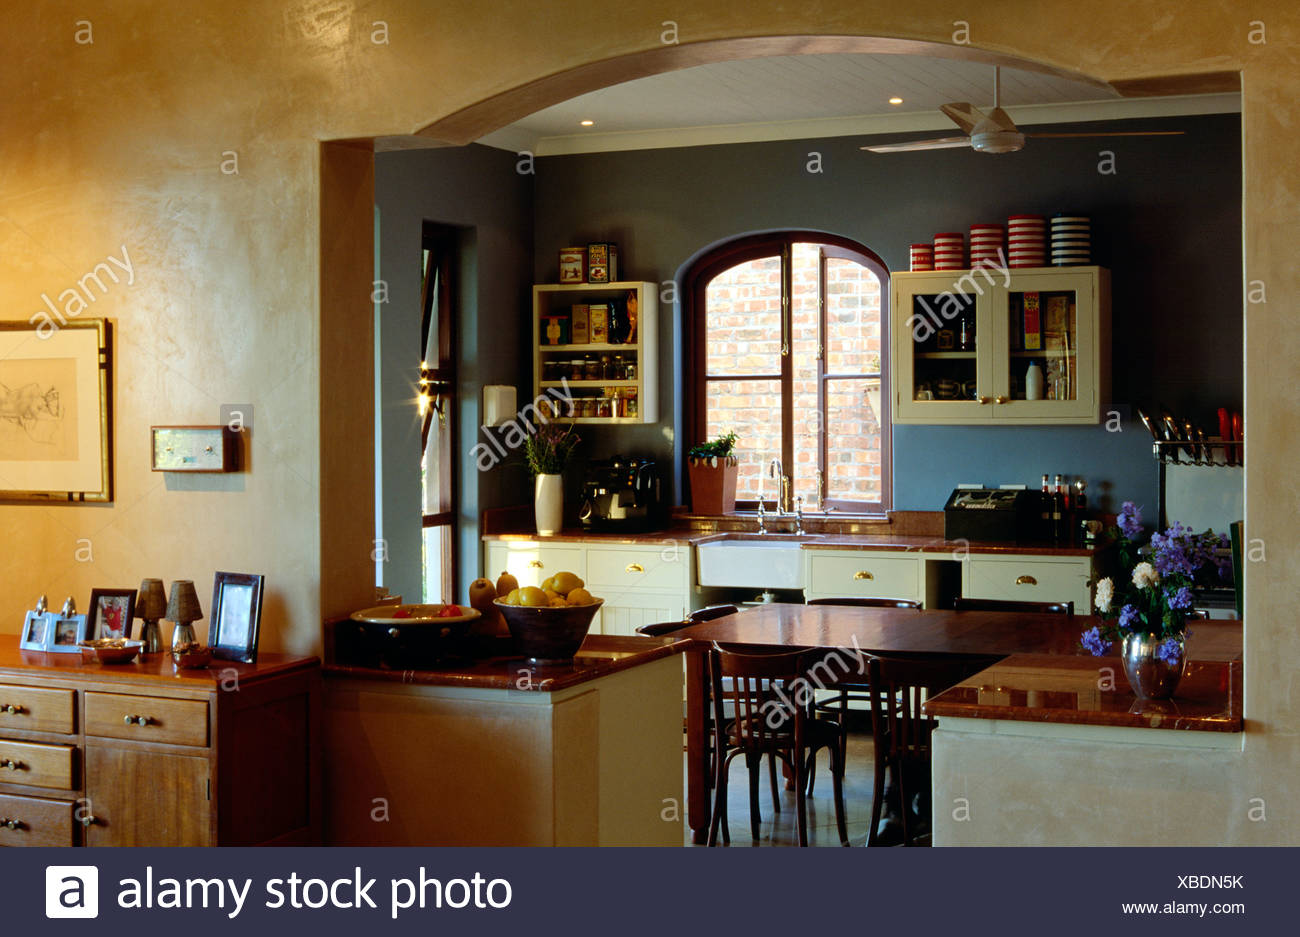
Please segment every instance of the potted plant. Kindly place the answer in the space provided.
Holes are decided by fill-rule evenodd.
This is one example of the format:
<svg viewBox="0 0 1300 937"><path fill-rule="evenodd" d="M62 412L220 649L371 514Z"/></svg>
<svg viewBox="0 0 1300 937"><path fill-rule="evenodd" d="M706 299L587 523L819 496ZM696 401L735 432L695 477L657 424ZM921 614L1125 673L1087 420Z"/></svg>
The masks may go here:
<svg viewBox="0 0 1300 937"><path fill-rule="evenodd" d="M696 445L688 451L688 466L693 514L718 515L734 512L735 506L739 459L734 454L737 437L736 432L728 432L712 441Z"/></svg>
<svg viewBox="0 0 1300 937"><path fill-rule="evenodd" d="M1082 633L1082 646L1098 657L1108 653L1116 640L1121 642L1121 654L1127 678L1139 699L1159 699L1171 697L1183 673L1186 657L1186 623L1193 604L1193 588L1217 567L1219 578L1226 576L1228 561L1218 552L1229 545L1227 537L1210 531L1197 535L1177 522L1166 531L1153 533L1148 544L1140 544L1142 529L1139 511L1132 502L1123 502L1114 534L1121 568L1132 573L1117 584L1109 576L1096 583L1094 604L1105 623Z"/></svg>
<svg viewBox="0 0 1300 937"><path fill-rule="evenodd" d="M574 448L581 441L570 425L562 425L548 421L543 423L524 441L524 451L529 470L535 477L534 503L537 532L542 535L552 535L561 532L563 512L563 488L562 473Z"/></svg>

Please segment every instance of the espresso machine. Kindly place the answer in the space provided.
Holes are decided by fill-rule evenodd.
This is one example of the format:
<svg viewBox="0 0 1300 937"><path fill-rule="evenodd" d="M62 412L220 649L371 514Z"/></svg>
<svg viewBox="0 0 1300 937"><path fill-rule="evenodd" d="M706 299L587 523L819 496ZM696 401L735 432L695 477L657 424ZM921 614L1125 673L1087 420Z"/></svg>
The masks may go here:
<svg viewBox="0 0 1300 937"><path fill-rule="evenodd" d="M609 459L591 461L583 488L583 497L579 517L584 529L595 531L624 532L642 532L663 529L666 519L661 490L661 478L656 463L649 459L617 455Z"/></svg>

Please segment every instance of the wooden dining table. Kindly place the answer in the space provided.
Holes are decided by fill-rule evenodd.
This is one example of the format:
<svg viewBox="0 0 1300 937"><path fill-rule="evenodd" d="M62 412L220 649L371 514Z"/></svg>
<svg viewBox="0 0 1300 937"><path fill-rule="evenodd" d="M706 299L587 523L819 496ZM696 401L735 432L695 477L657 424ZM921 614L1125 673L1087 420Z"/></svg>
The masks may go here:
<svg viewBox="0 0 1300 937"><path fill-rule="evenodd" d="M1097 621L1088 616L943 609L906 609L769 603L676 631L673 636L691 641L686 651L687 689L687 780L688 820L695 844L706 841L711 808L709 771L708 719L709 693L706 652L714 642L762 647L807 648L838 652L836 663L824 673L851 679L864 655L874 653L917 654L971 659L972 673L1012 654L1063 655L1080 654L1079 635Z"/></svg>

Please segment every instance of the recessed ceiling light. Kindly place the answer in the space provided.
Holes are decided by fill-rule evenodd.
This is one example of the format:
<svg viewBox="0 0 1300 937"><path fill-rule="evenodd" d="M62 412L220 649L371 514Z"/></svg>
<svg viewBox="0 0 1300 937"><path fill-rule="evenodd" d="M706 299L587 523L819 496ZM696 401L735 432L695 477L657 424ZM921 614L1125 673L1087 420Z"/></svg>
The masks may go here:
<svg viewBox="0 0 1300 937"><path fill-rule="evenodd" d="M588 127L594 125L594 121L589 119L584 120L580 121L581 126Z"/></svg>
<svg viewBox="0 0 1300 937"><path fill-rule="evenodd" d="M903 103L903 98L896 96L890 98L888 102L892 105L899 105Z"/></svg>

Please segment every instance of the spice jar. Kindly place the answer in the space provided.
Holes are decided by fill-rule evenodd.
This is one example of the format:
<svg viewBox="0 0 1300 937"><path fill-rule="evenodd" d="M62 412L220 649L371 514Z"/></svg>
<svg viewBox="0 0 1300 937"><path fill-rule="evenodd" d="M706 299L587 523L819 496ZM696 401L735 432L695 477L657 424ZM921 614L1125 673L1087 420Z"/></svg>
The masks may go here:
<svg viewBox="0 0 1300 937"><path fill-rule="evenodd" d="M610 398L606 397L602 397L597 400L597 405L596 416L602 418L608 418L612 416L612 403Z"/></svg>
<svg viewBox="0 0 1300 937"><path fill-rule="evenodd" d="M584 379L589 380L598 380L602 378L600 361L594 357L590 357L584 360Z"/></svg>
<svg viewBox="0 0 1300 937"><path fill-rule="evenodd" d="M622 399L622 411L621 415L628 418L636 418L638 415L638 407L637 390L634 388L625 388Z"/></svg>
<svg viewBox="0 0 1300 937"><path fill-rule="evenodd" d="M545 360L543 363L543 371L542 380L550 382L561 380L561 362L557 360Z"/></svg>
<svg viewBox="0 0 1300 937"><path fill-rule="evenodd" d="M608 377L613 380L623 380L627 379L627 375L626 362L623 355L615 355L613 361L612 370Z"/></svg>
<svg viewBox="0 0 1300 937"><path fill-rule="evenodd" d="M636 380L636 361L634 357L625 363L624 374L624 379L629 380Z"/></svg>

